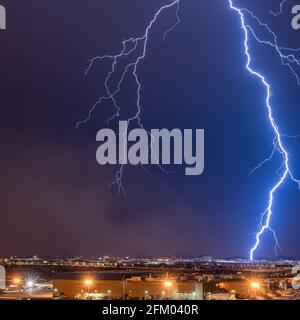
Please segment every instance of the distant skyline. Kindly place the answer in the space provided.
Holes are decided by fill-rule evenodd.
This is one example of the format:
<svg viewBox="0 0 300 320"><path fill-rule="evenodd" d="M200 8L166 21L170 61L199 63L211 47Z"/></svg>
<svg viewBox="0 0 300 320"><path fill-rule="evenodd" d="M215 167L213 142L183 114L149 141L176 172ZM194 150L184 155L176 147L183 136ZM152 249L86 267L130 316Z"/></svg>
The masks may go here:
<svg viewBox="0 0 300 320"><path fill-rule="evenodd" d="M161 260L162 263L167 263L166 259L172 264L172 259L178 262L182 261L183 262L192 261L197 262L204 261L202 262L217 261L227 261L228 263L235 262L237 263L254 264L265 262L268 263L274 263L291 262L296 263L300 262L300 257L296 257L280 256L272 258L264 257L258 257L254 261L250 261L248 257L220 257L222 256L217 257L208 255L199 255L195 256L185 255L159 256L107 256L105 255L93 256L42 256L32 255L34 256L8 256L6 257L0 256L0 264L2 259L8 259L12 265L15 258L17 261L28 260L32 261L33 260L39 261L40 260L48 260L50 264L51 262L59 260L63 261L67 260L89 262L93 263L99 261L113 263L112 261L131 261L138 260L142 261Z"/></svg>

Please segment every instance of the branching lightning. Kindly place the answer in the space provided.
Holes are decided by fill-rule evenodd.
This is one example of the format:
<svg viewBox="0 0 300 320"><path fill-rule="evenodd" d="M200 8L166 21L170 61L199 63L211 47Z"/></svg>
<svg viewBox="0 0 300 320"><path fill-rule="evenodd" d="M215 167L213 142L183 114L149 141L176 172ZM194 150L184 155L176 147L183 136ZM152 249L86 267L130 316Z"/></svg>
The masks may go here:
<svg viewBox="0 0 300 320"><path fill-rule="evenodd" d="M259 18L246 8L240 8L234 5L234 0L226 0L230 8L239 16L241 28L243 32L244 38L243 45L246 58L246 68L249 73L260 81L264 88L266 93L265 104L270 124L274 134L272 154L256 166L251 172L252 173L267 162L272 160L275 154L279 154L282 158L282 162L281 166L277 171L278 177L277 181L270 191L268 197L268 204L266 210L261 214L259 227L255 239L255 243L251 249L249 255L250 260L254 260L254 254L260 244L261 238L266 231L270 231L274 235L276 253L280 246L275 231L271 226L271 220L273 213L273 207L274 197L279 188L288 178L295 182L300 186L300 181L294 178L290 168L289 159L289 154L283 142L283 138L288 137L281 133L273 114L271 102L271 86L265 76L258 71L254 69L252 59L250 52L249 42L251 37L261 45L265 45L275 50L279 57L283 66L286 66L292 73L300 86L300 59L296 57L300 52L300 48L289 48L280 45L277 36L266 23L262 22ZM164 32L163 39L180 24L179 8L182 0L170 0L170 3L161 7L156 13L146 28L144 34L139 37L132 37L127 39L122 42L122 48L119 53L110 55L96 56L89 61L85 73L86 76L93 68L95 63L107 60L110 62L110 69L105 78L105 94L98 99L91 107L86 118L77 123L77 127L86 123L91 119L93 113L97 107L105 101L109 101L113 106L115 111L107 121L107 125L113 120L120 117L121 106L118 96L126 79L132 79L136 89L136 110L134 114L126 119L128 124L134 124L143 128L141 117L142 106L141 101L141 95L142 85L138 73L138 68L143 60L146 58L150 33L154 24L157 22L161 15L167 11L175 9L176 22ZM111 185L117 185L119 193L125 194L125 189L123 183L123 174L124 166L122 163ZM255 31L248 23L248 18L252 21L268 35L262 38ZM277 16L282 14L286 0L283 0L280 4L279 11L270 11L270 15ZM118 73L118 81L116 85L112 84L112 76ZM125 60L125 67L122 66ZM117 70L121 68L121 72Z"/></svg>
<svg viewBox="0 0 300 320"><path fill-rule="evenodd" d="M272 232L275 240L275 250L280 247L275 231L271 227L271 220L273 212L273 205L275 193L285 181L288 177L300 186L300 181L294 178L289 165L289 155L283 143L283 136L274 118L271 103L271 86L264 75L257 71L252 66L252 61L249 46L249 35L251 34L258 43L267 45L275 49L279 56L283 65L288 67L296 78L300 86L299 75L296 68L300 66L300 62L295 55L300 49L297 49L282 47L278 44L278 38L275 33L271 30L267 24L263 23L260 19L247 9L243 8L239 8L234 5L232 0L228 0L231 9L235 11L239 16L241 25L244 35L244 49L247 60L246 64L246 68L249 73L259 79L265 89L266 93L265 104L268 114L269 121L274 133L273 150L271 156L259 164L254 170L262 166L266 161L270 161L276 152L282 155L283 163L283 172L279 174L279 178L276 183L271 189L269 193L268 204L267 208L261 216L261 222L255 238L256 240L254 246L251 248L249 257L251 261L254 259L254 254L260 244L262 235L268 230ZM246 16L248 15L262 27L271 35L271 40L260 39L254 31L254 30L246 21ZM282 11L284 0L280 7Z"/></svg>
<svg viewBox="0 0 300 320"><path fill-rule="evenodd" d="M143 125L141 119L141 112L142 108L141 103L141 93L142 85L138 73L138 68L140 64L146 57L150 33L153 26L164 12L175 7L176 23L164 32L163 39L164 41L167 35L167 34L175 29L180 22L179 13L180 0L173 0L170 4L163 6L157 11L147 27L144 34L140 37L132 37L123 41L123 44L121 52L112 55L96 56L90 60L84 74L86 75L90 72L96 61L110 60L111 64L111 68L107 75L104 83L106 94L97 100L90 109L87 118L77 123L77 128L81 125L88 122L91 118L97 106L106 100L112 102L115 112L106 122L108 124L114 119L120 116L121 107L119 106L118 95L121 91L121 87L127 77L133 77L136 88L136 112L130 117L126 119L128 126L135 122L137 126L143 128ZM126 195L125 189L123 183L123 176L124 164L122 164L116 173L115 179L109 186L117 185L118 189L118 194ZM118 84L115 89L110 83L118 65L123 59L133 59L133 61L126 64L119 78ZM125 143L124 145L124 156L125 154ZM165 171L161 166L160 168Z"/></svg>
<svg viewBox="0 0 300 320"><path fill-rule="evenodd" d="M266 163L272 160L276 152L277 150L278 152L278 147L276 138L274 138L273 143L273 148L271 153L269 157L268 157L262 161L255 167L250 171L249 175L253 174L254 172L260 168Z"/></svg>
<svg viewBox="0 0 300 320"><path fill-rule="evenodd" d="M285 4L287 1L288 0L282 0L279 6L279 10L275 12L276 11L270 11L270 14L274 16L275 17L279 16L279 15L283 14L283 8Z"/></svg>

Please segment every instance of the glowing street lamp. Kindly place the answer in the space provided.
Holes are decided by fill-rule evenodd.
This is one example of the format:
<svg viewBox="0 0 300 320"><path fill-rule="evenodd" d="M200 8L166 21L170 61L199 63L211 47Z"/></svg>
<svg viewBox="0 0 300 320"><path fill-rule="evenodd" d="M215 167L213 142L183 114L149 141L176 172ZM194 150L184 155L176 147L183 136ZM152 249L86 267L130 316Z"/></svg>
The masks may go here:
<svg viewBox="0 0 300 320"><path fill-rule="evenodd" d="M173 286L173 282L169 280L166 280L164 283L165 289L166 287L168 297L172 296L171 295L171 289Z"/></svg>
<svg viewBox="0 0 300 320"><path fill-rule="evenodd" d="M259 283L254 281L253 283L252 281L250 285L252 286L250 287L256 290L258 290L260 288L260 284Z"/></svg>
<svg viewBox="0 0 300 320"><path fill-rule="evenodd" d="M26 287L30 289L33 288L34 284L35 283L31 280L28 280L26 283Z"/></svg>
<svg viewBox="0 0 300 320"><path fill-rule="evenodd" d="M21 281L21 279L17 277L13 279L13 283L16 285L20 285Z"/></svg>
<svg viewBox="0 0 300 320"><path fill-rule="evenodd" d="M253 281L250 283L250 287L252 288L254 299L258 298L257 297L257 292L260 288L260 286L259 282L255 281Z"/></svg>
<svg viewBox="0 0 300 320"><path fill-rule="evenodd" d="M164 286L169 288L173 286L173 283L170 281L165 281L164 284Z"/></svg>
<svg viewBox="0 0 300 320"><path fill-rule="evenodd" d="M86 279L84 282L85 285L87 286L91 286L93 283L94 282L90 279Z"/></svg>
<svg viewBox="0 0 300 320"><path fill-rule="evenodd" d="M88 295L90 291L90 287L93 285L93 280L88 278L84 280L84 283L86 287L87 285L88 293Z"/></svg>

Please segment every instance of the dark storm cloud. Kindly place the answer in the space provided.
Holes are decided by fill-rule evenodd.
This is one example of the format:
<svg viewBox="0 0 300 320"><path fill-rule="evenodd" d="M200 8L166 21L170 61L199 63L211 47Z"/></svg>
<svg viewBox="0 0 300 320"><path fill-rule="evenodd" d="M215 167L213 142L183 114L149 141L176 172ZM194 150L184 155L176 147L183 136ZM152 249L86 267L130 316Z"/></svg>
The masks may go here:
<svg viewBox="0 0 300 320"><path fill-rule="evenodd" d="M139 69L143 83L143 116L146 128L204 128L206 132L206 171L201 177L186 177L182 168L174 168L174 174L165 174L157 168L150 168L150 175L137 168L125 168L124 182L128 196L119 199L114 188L109 190L108 185L113 180L115 168L98 166L95 157L97 146L95 135L111 112L111 105L105 104L97 109L90 123L76 130L74 125L87 114L88 108L103 92L104 76L108 69L106 64L98 64L88 77L83 77L85 61L94 55L117 52L124 37L140 34L157 8L165 1L95 1L57 1L2 1L8 11L8 30L0 34L0 56L1 148L0 255L54 255L58 254L77 255L137 255L206 254L224 256L247 255L257 224L258 215L265 208L267 191L273 182L277 164L270 164L249 178L248 173L258 161L265 158L271 149L272 137L263 105L264 92L260 85L244 71L245 58L242 51L242 36L238 19L228 9L225 1L186 1L181 10L182 24L162 43L161 36L174 17L167 15L154 27L149 48L149 55ZM300 131L297 99L299 90L289 72L278 66L280 62L274 53L254 45L257 65L272 79L274 106L284 132L294 134ZM298 255L299 195L288 183L278 194L274 224L284 245L285 255ZM285 16L285 23L275 24L288 46L297 44L299 34L291 33L289 21ZM123 91L123 107L130 109L134 108L133 89L128 82ZM296 170L299 144L289 141L289 145L294 154L292 162ZM255 9L267 15L267 5L261 4ZM261 249L260 254L271 253L271 244Z"/></svg>

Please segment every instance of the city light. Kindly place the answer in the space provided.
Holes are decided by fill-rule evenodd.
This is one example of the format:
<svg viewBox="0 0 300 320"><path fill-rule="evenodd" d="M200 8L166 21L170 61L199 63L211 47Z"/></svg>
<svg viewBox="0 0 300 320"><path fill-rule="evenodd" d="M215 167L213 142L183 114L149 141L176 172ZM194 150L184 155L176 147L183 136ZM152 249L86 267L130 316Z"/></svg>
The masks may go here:
<svg viewBox="0 0 300 320"><path fill-rule="evenodd" d="M90 279L86 279L85 278L84 283L86 286L91 286L93 283L94 282Z"/></svg>
<svg viewBox="0 0 300 320"><path fill-rule="evenodd" d="M250 284L253 289L259 289L260 288L260 284L258 282L252 281L254 282L250 282L252 283Z"/></svg>
<svg viewBox="0 0 300 320"><path fill-rule="evenodd" d="M165 281L164 284L165 287L172 287L173 285L174 284L170 281Z"/></svg>
<svg viewBox="0 0 300 320"><path fill-rule="evenodd" d="M34 282L32 280L28 280L26 283L26 287L31 288L34 286Z"/></svg>
<svg viewBox="0 0 300 320"><path fill-rule="evenodd" d="M16 285L19 285L21 283L21 279L17 277L13 279L13 283Z"/></svg>
<svg viewBox="0 0 300 320"><path fill-rule="evenodd" d="M202 277L202 270L197 273L189 273L189 268L185 269L187 274L183 279L181 266L185 263L193 261L199 271L206 267L208 259L190 258L178 258L174 257L163 278L161 275L161 271L153 275L153 267L151 266L152 275L145 277L146 281L140 280L140 271L132 272L128 275L128 270L132 270L132 260L143 268L147 267L152 258L147 258L143 261L139 258L132 258L126 270L122 267L111 274L116 275L114 280L96 277L91 269L83 274L80 280L81 285L78 287L78 279L70 279L68 270L63 278L61 273L57 279L55 272L52 279L28 272L12 274L9 278L9 284L7 288L0 296L0 300L5 299L49 299L62 300L69 299L92 300L119 300L123 299L146 300L152 299L169 300L277 300L281 297L290 300L298 299L299 291L293 289L291 282L291 273L287 271L287 265L291 266L296 262L282 261L261 261L259 267L255 264L249 264L248 260L216 259L209 257L209 261L213 261L211 268L212 273L207 279ZM69 258L58 263L69 267ZM220 276L224 274L228 275L220 283ZM204 282L208 279L210 283L206 288ZM156 269L161 270L159 265ZM156 257L153 262L157 261Z"/></svg>

